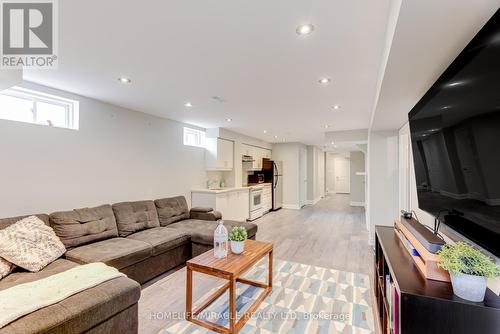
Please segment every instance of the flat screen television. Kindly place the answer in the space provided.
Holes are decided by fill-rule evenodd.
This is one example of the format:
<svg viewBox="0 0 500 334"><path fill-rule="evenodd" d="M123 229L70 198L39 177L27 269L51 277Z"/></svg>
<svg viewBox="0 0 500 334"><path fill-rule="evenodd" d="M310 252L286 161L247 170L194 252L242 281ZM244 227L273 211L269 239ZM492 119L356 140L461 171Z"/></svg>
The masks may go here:
<svg viewBox="0 0 500 334"><path fill-rule="evenodd" d="M423 210L440 218L443 223L500 258L500 11L498 11L465 48L411 111L409 115L413 156L419 206Z"/></svg>

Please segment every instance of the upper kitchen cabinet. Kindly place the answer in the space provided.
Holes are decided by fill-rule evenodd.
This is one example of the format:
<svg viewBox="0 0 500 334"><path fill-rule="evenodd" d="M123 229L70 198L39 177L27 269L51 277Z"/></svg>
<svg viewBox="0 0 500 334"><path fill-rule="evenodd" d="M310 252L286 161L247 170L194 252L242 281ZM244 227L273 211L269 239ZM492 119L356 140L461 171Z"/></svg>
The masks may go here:
<svg viewBox="0 0 500 334"><path fill-rule="evenodd" d="M263 150L262 153L262 158L271 159L271 155L272 151L268 149L261 149Z"/></svg>
<svg viewBox="0 0 500 334"><path fill-rule="evenodd" d="M242 144L242 154L247 156L251 156L253 159L251 170L261 170L263 166L262 165L262 159L264 158L271 159L271 150L255 146L244 144Z"/></svg>
<svg viewBox="0 0 500 334"><path fill-rule="evenodd" d="M206 149L205 153L206 169L210 170L229 171L233 169L234 161L234 142L232 141L220 138L206 138Z"/></svg>
<svg viewBox="0 0 500 334"><path fill-rule="evenodd" d="M241 144L242 151L242 155L251 156L253 157L253 151L254 147L246 144Z"/></svg>

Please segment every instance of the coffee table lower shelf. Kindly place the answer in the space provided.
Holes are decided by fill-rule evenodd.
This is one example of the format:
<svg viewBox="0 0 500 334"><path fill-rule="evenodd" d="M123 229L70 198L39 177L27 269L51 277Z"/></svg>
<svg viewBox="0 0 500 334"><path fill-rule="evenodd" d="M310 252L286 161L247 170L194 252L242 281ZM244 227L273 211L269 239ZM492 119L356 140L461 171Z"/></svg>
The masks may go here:
<svg viewBox="0 0 500 334"><path fill-rule="evenodd" d="M258 297L241 317L241 318L235 321L233 330L205 320L200 320L195 317L208 307L227 290L230 289L230 283L225 283L222 287L209 297L206 300L201 306L193 310L191 314L188 313L187 320L206 328L221 333L236 333L240 330L263 301L272 291L272 287L268 287L267 285L260 282L255 282L241 279L237 279L236 281L242 283L264 288Z"/></svg>

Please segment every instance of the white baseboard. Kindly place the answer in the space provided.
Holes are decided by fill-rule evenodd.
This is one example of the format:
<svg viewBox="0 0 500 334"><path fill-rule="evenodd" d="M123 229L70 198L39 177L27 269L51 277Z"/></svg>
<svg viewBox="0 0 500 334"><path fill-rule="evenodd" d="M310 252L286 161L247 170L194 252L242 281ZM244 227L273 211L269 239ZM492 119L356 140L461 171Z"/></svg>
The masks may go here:
<svg viewBox="0 0 500 334"><path fill-rule="evenodd" d="M318 203L323 197L319 197L313 200L306 200L305 204L308 205L314 205Z"/></svg>
<svg viewBox="0 0 500 334"><path fill-rule="evenodd" d="M292 204L283 204L282 208L286 209L299 210L302 208L298 205Z"/></svg>
<svg viewBox="0 0 500 334"><path fill-rule="evenodd" d="M350 204L350 206L359 207L365 207L365 202L357 202L351 201Z"/></svg>

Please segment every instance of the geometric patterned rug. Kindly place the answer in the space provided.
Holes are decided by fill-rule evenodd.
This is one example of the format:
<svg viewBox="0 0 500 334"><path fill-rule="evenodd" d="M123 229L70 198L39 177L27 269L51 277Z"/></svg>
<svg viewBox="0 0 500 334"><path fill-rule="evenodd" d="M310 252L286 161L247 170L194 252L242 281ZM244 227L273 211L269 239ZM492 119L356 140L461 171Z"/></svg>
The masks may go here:
<svg viewBox="0 0 500 334"><path fill-rule="evenodd" d="M324 334L336 333L349 334L365 334L374 333L374 322L370 296L370 281L368 275L323 268L286 261L275 260L273 278L273 291L261 304L257 310L239 332L243 334L255 333L264 334L276 333L299 334L305 333ZM228 322L227 292L219 298L199 316L223 326L227 326ZM239 317L248 308L252 300L257 298L262 289L247 285L238 283L236 292L237 296L236 307ZM205 334L214 332L203 328L184 320L179 321L158 333L165 334ZM267 275L267 261L263 260L243 276L247 278L265 282ZM197 301L201 302L217 289L215 288Z"/></svg>

